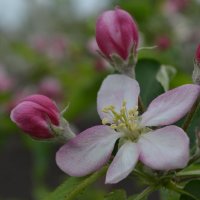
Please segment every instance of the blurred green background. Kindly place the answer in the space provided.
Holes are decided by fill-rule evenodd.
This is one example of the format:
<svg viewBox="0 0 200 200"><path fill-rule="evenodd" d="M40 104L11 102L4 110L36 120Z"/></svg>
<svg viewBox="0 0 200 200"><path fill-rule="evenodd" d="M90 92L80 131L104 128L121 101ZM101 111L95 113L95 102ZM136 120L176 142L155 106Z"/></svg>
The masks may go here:
<svg viewBox="0 0 200 200"><path fill-rule="evenodd" d="M30 94L40 93L48 96L56 102L61 111L66 105L70 105L65 117L71 122L78 133L92 125L101 123L96 111L96 95L102 81L106 75L113 72L112 68L95 52L95 23L98 16L104 10L112 9L117 5L129 12L137 22L140 33L140 47L158 45L157 49L140 51L138 57L139 61L136 68L136 76L142 88L142 97L146 106L156 96L164 91L162 85L156 80L156 76L160 69L161 65L173 66L176 71L167 83L170 88L192 82L191 75L193 68L193 61L195 50L200 41L200 28L199 24L200 14L200 0L100 0L34 0L30 1L22 0L0 0L0 199L5 200L40 200L64 180L67 176L59 170L55 163L54 157L59 144L35 141L19 130L11 121L9 117L10 111L20 99ZM92 194L85 192L85 196L79 199L101 199L106 192L111 190L111 186L106 186L100 181ZM125 181L113 187L118 188L125 187L128 194L133 194L140 191L141 186L136 184ZM193 143L194 141L194 130L199 121L198 114L189 131ZM162 199L157 192L151 199Z"/></svg>

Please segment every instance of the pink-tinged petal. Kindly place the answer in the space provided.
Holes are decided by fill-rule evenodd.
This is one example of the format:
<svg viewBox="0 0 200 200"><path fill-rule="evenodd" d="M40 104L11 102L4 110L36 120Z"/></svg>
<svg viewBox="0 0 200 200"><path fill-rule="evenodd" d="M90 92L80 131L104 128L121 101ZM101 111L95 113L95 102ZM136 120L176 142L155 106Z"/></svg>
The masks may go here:
<svg viewBox="0 0 200 200"><path fill-rule="evenodd" d="M134 45L134 52L136 52L137 47L139 38L137 25L136 24L134 20L130 14L124 10L117 8L115 10L111 10L103 12L99 17L96 24L96 37L97 43L100 49L106 57L110 58L111 54L116 54L120 56L125 60L128 58L130 52L129 52L132 46Z"/></svg>
<svg viewBox="0 0 200 200"><path fill-rule="evenodd" d="M11 111L11 115L10 116L12 121L18 125L23 131L27 133L31 136L35 138L41 139L45 139L53 137L53 135L49 127L48 123L49 123L47 117L49 117L45 111L45 109L41 106L35 103L31 102L23 102L19 104ZM53 124L53 121L50 122Z"/></svg>
<svg viewBox="0 0 200 200"><path fill-rule="evenodd" d="M200 87L197 85L192 84L188 84L176 88L165 93L159 96L151 102L146 112L142 115L142 119L141 123L146 126L159 126L172 124L182 118L191 108L200 93Z"/></svg>
<svg viewBox="0 0 200 200"><path fill-rule="evenodd" d="M71 176L84 176L89 174L92 172L97 170L103 166L109 159L113 150L115 142L122 134L116 132L107 126L96 126L91 128L90 128L81 133L64 145L59 149L56 155L56 160L57 164L63 171Z"/></svg>
<svg viewBox="0 0 200 200"><path fill-rule="evenodd" d="M11 114L10 116L12 121L16 123L23 131L27 133L34 138L41 139L46 139L51 138L55 136L54 132L50 129L50 124L53 125L58 126L60 122L60 114L58 109L55 104L52 100L45 96L36 94L37 95L32 95L27 97L22 100L12 109Z"/></svg>
<svg viewBox="0 0 200 200"><path fill-rule="evenodd" d="M58 119L59 117L59 111L56 105L51 99L46 96L38 94L36 94L28 96L21 101L22 102L33 102L39 105L45 109L45 111L52 120L57 126L59 123Z"/></svg>
<svg viewBox="0 0 200 200"><path fill-rule="evenodd" d="M97 109L99 114L101 118L102 119L106 117L107 118L112 122L112 118L109 114L102 112L103 108L104 108L111 105L115 106L115 111L119 112L122 106L123 101L125 100L127 104L127 108L128 110L133 108L137 105L138 101L138 98L140 90L139 85L137 81L128 77L129 76L114 74L116 75L110 75L105 79L104 80L98 93L97 100Z"/></svg>
<svg viewBox="0 0 200 200"><path fill-rule="evenodd" d="M174 169L183 168L187 165L189 158L189 139L185 132L180 128L172 125L173 126L168 126L142 135L138 142L138 144L140 148L140 157L139 159L146 165L153 169L158 170L169 170Z"/></svg>
<svg viewBox="0 0 200 200"><path fill-rule="evenodd" d="M110 166L107 172L106 179L106 183L108 183L112 184L117 183L128 176L131 172L135 166L138 160L139 156L139 152L138 145L135 143L131 142L127 142L121 146Z"/></svg>

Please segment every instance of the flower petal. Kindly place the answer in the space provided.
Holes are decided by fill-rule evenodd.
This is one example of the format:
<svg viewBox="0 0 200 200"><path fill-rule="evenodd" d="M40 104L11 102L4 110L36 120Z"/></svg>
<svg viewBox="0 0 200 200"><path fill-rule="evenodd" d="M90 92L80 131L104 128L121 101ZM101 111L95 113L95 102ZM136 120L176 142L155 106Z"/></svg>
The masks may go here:
<svg viewBox="0 0 200 200"><path fill-rule="evenodd" d="M66 173L72 176L83 176L97 170L103 166L109 159L111 154L114 147L115 142L121 135L113 130L107 126L97 126L90 128L81 133L64 145L59 149L56 155L56 161L58 166Z"/></svg>
<svg viewBox="0 0 200 200"><path fill-rule="evenodd" d="M173 123L177 121L185 115L190 109L194 103L198 96L200 92L200 88L198 85L188 84L187 84L174 89L167 92L159 96L151 102L146 112L142 115L142 119L141 123L146 126L157 126L168 125Z"/></svg>
<svg viewBox="0 0 200 200"><path fill-rule="evenodd" d="M139 152L138 145L135 143L131 142L127 142L121 146L110 166L107 172L106 179L106 183L110 183L111 184L116 183L120 181L128 176L135 166L138 160L139 156Z"/></svg>
<svg viewBox="0 0 200 200"><path fill-rule="evenodd" d="M142 135L138 142L138 144L140 148L140 160L146 165L153 169L160 170L167 170L174 169L183 168L187 165L189 158L189 138L181 128L171 125L173 126L168 126Z"/></svg>
<svg viewBox="0 0 200 200"><path fill-rule="evenodd" d="M112 119L110 115L106 113L102 112L103 108L104 108L111 105L115 106L115 111L119 112L122 106L123 101L125 100L127 104L127 110L131 109L136 106L138 102L138 98L140 90L139 85L137 81L128 77L129 76L114 74L116 75L110 75L105 79L104 80L98 93L97 102L97 109L101 119L106 118L104 117L108 118L112 123Z"/></svg>

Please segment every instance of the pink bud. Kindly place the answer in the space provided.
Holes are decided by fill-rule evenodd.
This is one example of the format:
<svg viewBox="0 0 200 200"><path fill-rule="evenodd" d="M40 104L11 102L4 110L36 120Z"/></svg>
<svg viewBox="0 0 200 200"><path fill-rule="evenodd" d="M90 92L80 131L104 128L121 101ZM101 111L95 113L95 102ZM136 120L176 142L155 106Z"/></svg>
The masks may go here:
<svg viewBox="0 0 200 200"><path fill-rule="evenodd" d="M57 126L59 125L59 111L55 104L48 97L41 95L36 94L27 97L20 102L15 106L11 112L11 120L17 124L23 131L28 133L28 134L34 138L39 139L44 139L51 138L53 137L53 133L49 125L51 124Z"/></svg>
<svg viewBox="0 0 200 200"><path fill-rule="evenodd" d="M200 64L200 44L199 44L196 50L195 58L197 63Z"/></svg>
<svg viewBox="0 0 200 200"><path fill-rule="evenodd" d="M134 55L136 52L137 48L139 39L137 26L135 22L129 13L121 9L117 8L113 10L106 11L100 15L97 21L96 26L96 37L97 43L100 49L105 56L109 58L114 54L118 55L125 60L128 58L131 49L133 46Z"/></svg>
<svg viewBox="0 0 200 200"><path fill-rule="evenodd" d="M156 42L155 42L159 49L160 50L166 50L170 47L171 43L170 38L166 36L158 36L160 37L156 38Z"/></svg>

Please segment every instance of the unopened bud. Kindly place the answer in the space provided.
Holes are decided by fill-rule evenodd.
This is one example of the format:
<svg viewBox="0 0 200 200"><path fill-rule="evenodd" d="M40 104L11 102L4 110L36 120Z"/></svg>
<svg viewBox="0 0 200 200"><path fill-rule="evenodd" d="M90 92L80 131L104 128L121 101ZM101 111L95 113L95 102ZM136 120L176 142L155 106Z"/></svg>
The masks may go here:
<svg viewBox="0 0 200 200"><path fill-rule="evenodd" d="M60 115L60 113L57 107L53 101L47 97L42 95L34 94L36 95L32 95L25 98L21 101L12 109L11 114L11 120L17 124L21 129L32 137L36 139L49 139L62 136L63 139L65 135L60 135L65 133L66 131L66 126L68 129L65 122L65 126L63 126L63 121Z"/></svg>
<svg viewBox="0 0 200 200"><path fill-rule="evenodd" d="M121 65L125 62L128 64L134 61L129 61L130 57L132 59L136 58L139 38L137 25L129 13L121 9L117 8L115 10L111 10L103 12L99 17L96 24L96 37L97 43L102 54L112 65Z"/></svg>
<svg viewBox="0 0 200 200"><path fill-rule="evenodd" d="M195 59L198 65L199 64L200 66L200 44L199 44L196 50Z"/></svg>

